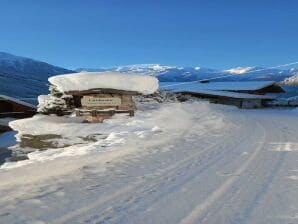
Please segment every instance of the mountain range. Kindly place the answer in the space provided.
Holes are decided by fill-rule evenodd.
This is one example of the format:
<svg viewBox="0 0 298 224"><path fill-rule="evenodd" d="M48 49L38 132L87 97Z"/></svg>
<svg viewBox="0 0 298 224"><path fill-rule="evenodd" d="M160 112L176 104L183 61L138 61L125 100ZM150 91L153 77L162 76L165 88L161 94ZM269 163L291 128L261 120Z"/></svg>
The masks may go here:
<svg viewBox="0 0 298 224"><path fill-rule="evenodd" d="M52 65L47 63L35 60L29 58L21 57L6 53L0 51L0 94L2 94L18 98L35 98L39 95L48 91L47 81L48 77L59 74L71 73L75 72L70 70Z"/></svg>
<svg viewBox="0 0 298 224"><path fill-rule="evenodd" d="M59 74L65 74L85 71L92 72L98 71L99 72L107 71L114 72L143 74L152 75L158 78L162 82L183 82L207 79L218 77L222 77L213 81L257 81L272 80L280 82L288 78L298 74L298 69L292 68L283 70L277 69L266 69L258 67L239 67L226 70L219 70L200 67L188 67L170 66L155 64L145 64L122 66L118 66L107 68L100 68L96 69L88 68L79 68L75 70L66 69L33 59L17 56L4 52L0 52L0 94L6 95L30 101L30 98L35 99L39 95L48 93L48 77Z"/></svg>
<svg viewBox="0 0 298 224"><path fill-rule="evenodd" d="M161 82L184 82L191 81L208 79L218 77L223 77L221 78L217 78L216 81L264 81L271 80L279 82L298 73L298 69L292 68L284 70L276 69L267 69L259 67L239 67L233 68L226 70L220 70L212 69L201 67L187 67L169 66L165 66L157 64L141 64L139 65L117 66L116 67L106 68L93 69L83 68L76 69L77 73L78 72L86 71L91 72L99 71L97 72L110 71L124 73L132 73L152 75L156 76Z"/></svg>

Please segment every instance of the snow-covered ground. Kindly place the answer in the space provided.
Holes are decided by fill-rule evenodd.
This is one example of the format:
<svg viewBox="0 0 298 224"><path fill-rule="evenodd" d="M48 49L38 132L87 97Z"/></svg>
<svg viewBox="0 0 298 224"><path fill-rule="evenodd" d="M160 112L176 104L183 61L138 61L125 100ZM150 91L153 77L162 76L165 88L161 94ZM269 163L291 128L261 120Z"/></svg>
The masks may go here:
<svg viewBox="0 0 298 224"><path fill-rule="evenodd" d="M68 141L75 142L74 145L43 151L29 153L29 160L4 164L0 170L0 223L209 223L279 223L298 223L298 193L297 189L298 173L298 130L297 109L287 109L241 110L230 106L214 105L203 102L189 101L184 103L148 103L140 105L135 117L119 117L101 124L82 124L72 118L66 120L61 118L40 116L14 123L22 134L55 134L63 136L56 140L62 144ZM92 136L93 141L86 141L86 135Z"/></svg>

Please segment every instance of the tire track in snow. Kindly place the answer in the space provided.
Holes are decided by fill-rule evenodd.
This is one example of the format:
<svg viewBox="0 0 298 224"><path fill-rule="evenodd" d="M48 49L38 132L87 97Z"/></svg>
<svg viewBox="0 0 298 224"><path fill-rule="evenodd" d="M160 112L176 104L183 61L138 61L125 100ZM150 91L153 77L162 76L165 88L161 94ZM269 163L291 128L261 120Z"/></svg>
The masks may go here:
<svg viewBox="0 0 298 224"><path fill-rule="evenodd" d="M243 164L233 176L231 176L216 190L203 202L198 205L184 218L180 221L180 224L191 224L196 222L213 204L225 194L236 181L239 177L250 165L258 155L261 150L263 149L264 145L264 140L263 142L259 144L259 145L253 153ZM262 129L263 135L262 134L262 139L266 140L266 132L263 126L258 123L256 124Z"/></svg>
<svg viewBox="0 0 298 224"><path fill-rule="evenodd" d="M283 141L287 141L287 136L279 130L270 133L270 138L266 140L266 147L258 156L245 175L241 175L237 181L232 187L232 188L225 193L221 200L217 201L209 210L200 217L197 221L201 220L202 223L234 223L236 224L255 223L255 219L251 222L254 212L258 211L258 207L263 201L265 197L269 192L270 188L274 181L285 160L286 156L286 153L271 154L267 147L271 146L270 142L278 140ZM272 128L280 126L277 124L273 124ZM269 128L272 122L269 123Z"/></svg>
<svg viewBox="0 0 298 224"><path fill-rule="evenodd" d="M157 202L155 198L158 200L163 197L164 193L166 195L173 191L169 189L175 188L171 182L170 186L169 183L172 179L176 179L180 176L185 177L184 182L178 184L180 187L186 184L200 173L208 169L212 165L219 161L224 153L234 150L234 147L240 144L246 137L245 135L241 135L242 137L237 141L233 141L234 135L231 134L220 141L203 150L199 151L184 159L174 164L163 170L163 172L157 172L157 178L155 178L153 183L145 181L134 187L134 191L128 191L123 194L124 198L122 198L120 194L120 198L114 197L118 200L113 201L113 197L109 202L110 204L106 214L103 210L99 213L103 215L98 214L91 220L99 218L98 223L106 222L114 214L113 211L117 212L122 211L126 211L123 213L127 214L127 209L132 208L136 208L136 206L131 206L143 200L139 199L145 197L150 198L152 204L155 204ZM201 167L194 172L190 175L184 172L194 168L203 162L207 163ZM158 196L159 197L153 196L155 197L149 196L153 193L158 192L153 189L161 190L157 187L165 187L169 190L159 192ZM102 204L96 203L90 207L90 211L93 209L99 209ZM233 144L228 147L222 148L220 143L225 143L228 142L233 142ZM78 217L81 214L73 214L75 215L66 220L63 219L63 221L68 221L72 218ZM204 158L199 157L203 154L205 156ZM207 157L207 161L203 159ZM209 153L205 155L206 151ZM120 218L118 213L118 218Z"/></svg>
<svg viewBox="0 0 298 224"><path fill-rule="evenodd" d="M265 196L271 183L272 183L274 179L276 174L280 169L286 157L286 154L282 152L278 152L277 158L276 159L277 161L273 163L273 161L271 162L273 165L269 171L268 175L265 180L265 181L262 186L256 193L251 202L243 212L245 214L245 218L244 220L244 216L241 221L245 224L251 217L255 209L255 205L260 204L260 203ZM286 143L287 139L287 136L283 133L282 137L279 139L281 140L283 139ZM283 148L282 147L286 148L286 145L282 146L279 147ZM279 124L275 124L276 128ZM281 134L282 132L282 131L278 129Z"/></svg>
<svg viewBox="0 0 298 224"><path fill-rule="evenodd" d="M132 186L128 186L123 188L118 191L99 200L95 201L87 206L82 208L80 208L58 218L51 221L51 222L56 223L64 223L71 219L89 211L117 198L128 193L129 192L131 192L136 189L139 188L147 182L145 180L141 180L136 182L132 183ZM191 160L195 158L194 157L204 153L213 147L215 146L213 145L209 147L202 150L197 153L190 156L172 165L165 169L161 172L157 172L157 176L160 178L164 179L163 175L177 169L178 167Z"/></svg>
<svg viewBox="0 0 298 224"><path fill-rule="evenodd" d="M141 180L136 182L135 182L130 186L125 187L116 192L101 199L97 200L85 207L77 209L67 214L50 221L56 223L65 223L74 218L81 216L81 215L99 207L122 196L126 196L130 198L129 192L135 192L132 194L135 194L136 189L144 189L145 187L150 188L155 187L149 184L146 180ZM176 173L177 169L178 171L181 166L189 166L191 161L196 160L197 157L207 152L210 154L214 153L214 151L210 150L214 148L222 143L227 142L227 139L233 138L233 135L230 135L211 145L210 146L199 151L169 166L161 172L159 171L154 173L157 177L153 180L155 180L156 184L161 184L159 183L167 179L165 175L169 176L172 172ZM244 135L240 140L234 144L237 145L244 139ZM119 203L119 200L116 201Z"/></svg>

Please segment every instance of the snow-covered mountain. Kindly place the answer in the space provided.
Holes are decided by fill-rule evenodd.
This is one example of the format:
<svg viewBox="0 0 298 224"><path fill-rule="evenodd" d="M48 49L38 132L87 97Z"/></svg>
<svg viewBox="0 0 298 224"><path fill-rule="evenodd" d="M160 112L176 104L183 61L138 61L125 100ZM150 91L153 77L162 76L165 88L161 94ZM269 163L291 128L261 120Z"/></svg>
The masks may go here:
<svg viewBox="0 0 298 224"><path fill-rule="evenodd" d="M125 73L131 73L152 75L158 78L162 82L184 82L207 79L217 77L223 77L213 81L254 81L258 80L262 81L267 80L272 80L280 82L288 78L298 74L298 69L294 69L294 68L282 70L278 69L267 69L256 67L238 67L225 70L219 70L206 68L197 66L195 67L184 67L155 64L141 64L137 65L118 66L107 68L89 69L91 68L80 68L76 70L76 72L87 71L105 71ZM73 71L28 58L17 56L2 52L0 52L0 94L3 94L19 98L37 98L38 95L48 93L48 77L59 74L73 73Z"/></svg>
<svg viewBox="0 0 298 224"><path fill-rule="evenodd" d="M296 74L290 77L285 79L283 82L285 85L294 86L298 86L298 73L296 73Z"/></svg>
<svg viewBox="0 0 298 224"><path fill-rule="evenodd" d="M200 67L186 67L168 66L156 64L142 64L140 65L134 65L122 66L107 68L92 69L84 68L77 69L78 72L85 71L109 71L125 73L129 73L146 74L155 76L162 82L183 82L192 81L211 78L217 77L221 77L223 78L217 79L215 81L256 81L258 80L263 81L268 80L272 80L280 82L298 72L298 69L288 69L284 70L276 69L266 69L258 67L239 67L233 68L226 70L219 70L211 69ZM228 76L224 77L221 76Z"/></svg>
<svg viewBox="0 0 298 224"><path fill-rule="evenodd" d="M21 57L6 53L0 51L0 94L3 94L19 98L36 98L40 94L48 92L47 81L48 77L59 74L69 73L74 72L67 69L51 65L47 63L35 60L29 58Z"/></svg>
<svg viewBox="0 0 298 224"><path fill-rule="evenodd" d="M171 66L155 64L142 64L138 65L134 65L122 66L107 68L94 69L82 68L75 70L79 72L86 71L92 72L93 71L107 71L125 73L130 73L141 74L152 75L158 78L162 82L184 82L197 80L203 78L213 77L221 73L217 70L199 67L185 67Z"/></svg>
<svg viewBox="0 0 298 224"><path fill-rule="evenodd" d="M253 67L235 67L237 68L233 68L226 70L227 73L236 74L241 74L246 73L253 70L255 68Z"/></svg>

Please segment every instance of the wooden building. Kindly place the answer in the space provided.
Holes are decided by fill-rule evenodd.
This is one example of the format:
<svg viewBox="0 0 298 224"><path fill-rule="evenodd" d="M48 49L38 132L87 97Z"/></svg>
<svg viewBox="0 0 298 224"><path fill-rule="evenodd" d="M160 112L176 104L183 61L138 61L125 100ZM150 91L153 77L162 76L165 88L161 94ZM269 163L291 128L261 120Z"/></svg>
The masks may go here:
<svg viewBox="0 0 298 224"><path fill-rule="evenodd" d="M251 82L200 82L181 84L182 85L176 84L168 85L166 84L164 89L170 90L177 93L187 94L198 97L206 99L213 103L217 103L229 105L234 105L240 108L258 108L267 106L269 101L273 101L276 97L266 95L264 94L271 93L285 93L284 89L275 82L271 81L255 81ZM162 84L160 88L163 88Z"/></svg>
<svg viewBox="0 0 298 224"><path fill-rule="evenodd" d="M19 100L15 98L3 95L0 95L0 118L8 117L19 118L24 118L33 116L36 112L36 108L35 106L25 102Z"/></svg>
<svg viewBox="0 0 298 224"><path fill-rule="evenodd" d="M162 89L164 89L176 91L185 91L183 90L192 91L202 90L219 91L226 91L244 93L255 94L278 93L284 93L285 91L279 84L273 81L257 81L235 82L217 82L213 81L215 82L203 82L205 83L198 82L182 83L184 84L174 83L165 83L160 85Z"/></svg>
<svg viewBox="0 0 298 224"><path fill-rule="evenodd" d="M15 98L3 95L0 95L0 119L5 120L8 118L17 118L15 119L21 118L25 118L33 116L36 112L36 108L35 106L25 102L19 100ZM0 127L0 132L1 132L9 130L8 124L2 124L1 122Z"/></svg>
<svg viewBox="0 0 298 224"><path fill-rule="evenodd" d="M177 92L184 94L190 95L204 99L207 99L212 103L228 105L232 105L236 106L240 108L252 109L253 108L259 108L267 106L269 102L275 99L275 97L273 96L259 95L253 94L239 93L235 92L221 91L199 90L195 91L177 91Z"/></svg>

